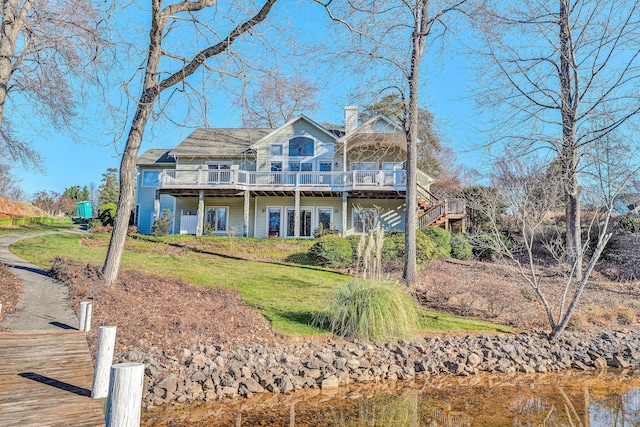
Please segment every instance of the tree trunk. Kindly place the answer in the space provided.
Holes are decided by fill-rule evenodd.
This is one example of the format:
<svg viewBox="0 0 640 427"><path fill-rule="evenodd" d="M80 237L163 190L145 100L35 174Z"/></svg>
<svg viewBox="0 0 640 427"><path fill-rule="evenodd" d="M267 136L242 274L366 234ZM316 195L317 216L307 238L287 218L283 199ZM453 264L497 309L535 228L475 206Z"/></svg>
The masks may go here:
<svg viewBox="0 0 640 427"><path fill-rule="evenodd" d="M147 122L153 107L153 103L140 103L133 121L122 157L120 168L120 190L112 234L102 272L106 285L112 285L116 281L118 274L127 234L131 209L135 193L135 164Z"/></svg>
<svg viewBox="0 0 640 427"><path fill-rule="evenodd" d="M409 103L408 112L405 124L407 139L407 157L406 168L407 180L406 184L405 247L405 254L403 278L409 287L415 285L417 278L416 246L417 224L417 155L419 108L419 75L421 58L424 48L427 32L428 0L416 0L416 11L417 17L411 38L412 52L410 73L408 78L409 90Z"/></svg>
<svg viewBox="0 0 640 427"><path fill-rule="evenodd" d="M580 197L577 179L578 155L578 149L575 135L579 80L575 75L576 69L573 52L571 31L569 21L570 9L569 0L560 0L559 25L560 53L560 65L559 76L561 103L562 129L562 145L560 156L565 195L567 234L566 232L566 243L568 259L574 266L574 275L577 281L582 278L582 249L580 219Z"/></svg>
<svg viewBox="0 0 640 427"><path fill-rule="evenodd" d="M111 285L116 281L125 244L130 213L135 193L135 163L147 123L158 95L164 90L181 82L196 71L207 59L226 51L236 39L264 20L277 0L267 0L256 15L232 29L226 37L216 44L202 50L189 62L180 69L163 80L157 82L159 65L163 54L162 42L167 21L170 17L180 12L192 13L214 5L212 0L175 3L161 10L162 0L152 0L152 14L148 54L143 89L127 140L120 167L120 190L114 227L104 265L102 271L106 285Z"/></svg>
<svg viewBox="0 0 640 427"><path fill-rule="evenodd" d="M14 63L13 63L17 38L24 25L24 21L32 6L32 0L26 0L21 4L21 0L4 0L2 10L2 19L0 33L0 129L2 125L4 109L5 104L8 94L8 86L14 71Z"/></svg>

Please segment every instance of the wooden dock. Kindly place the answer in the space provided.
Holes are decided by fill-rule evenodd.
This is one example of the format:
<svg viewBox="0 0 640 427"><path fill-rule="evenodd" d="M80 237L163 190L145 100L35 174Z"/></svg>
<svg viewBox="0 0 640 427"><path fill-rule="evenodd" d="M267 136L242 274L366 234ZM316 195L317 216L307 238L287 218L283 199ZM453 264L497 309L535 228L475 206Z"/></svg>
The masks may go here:
<svg viewBox="0 0 640 427"><path fill-rule="evenodd" d="M105 421L102 409L102 401L90 399L93 374L93 366L84 334L76 331L63 332L14 334L0 332L0 427L17 426L23 427L32 426L104 426Z"/></svg>

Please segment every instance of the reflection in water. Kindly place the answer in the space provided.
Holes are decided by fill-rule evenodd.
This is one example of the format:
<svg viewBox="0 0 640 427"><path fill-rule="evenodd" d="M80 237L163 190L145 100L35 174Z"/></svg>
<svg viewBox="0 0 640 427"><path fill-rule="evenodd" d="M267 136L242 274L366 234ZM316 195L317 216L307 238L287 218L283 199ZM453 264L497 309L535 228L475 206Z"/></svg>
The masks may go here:
<svg viewBox="0 0 640 427"><path fill-rule="evenodd" d="M409 383L389 383L343 388L329 393L311 390L285 395L264 394L247 399L194 405L171 406L153 409L142 417L146 426L269 426L300 427L315 426L360 427L396 426L425 427L510 426L523 427L545 426L618 427L640 426L640 372L626 371L622 372L579 373L516 375L483 374L470 377L434 377Z"/></svg>

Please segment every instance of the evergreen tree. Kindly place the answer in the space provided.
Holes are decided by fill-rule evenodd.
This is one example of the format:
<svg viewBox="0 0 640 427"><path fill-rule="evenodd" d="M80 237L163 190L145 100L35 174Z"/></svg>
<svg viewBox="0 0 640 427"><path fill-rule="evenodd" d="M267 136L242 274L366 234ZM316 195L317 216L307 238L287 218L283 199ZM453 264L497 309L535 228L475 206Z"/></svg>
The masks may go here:
<svg viewBox="0 0 640 427"><path fill-rule="evenodd" d="M108 204L117 204L118 200L119 190L118 168L108 168L106 172L102 174L102 179L101 184L99 188L98 206L102 206Z"/></svg>
<svg viewBox="0 0 640 427"><path fill-rule="evenodd" d="M90 193L88 188L87 185L84 185L80 191L78 195L78 201L89 201L90 199Z"/></svg>

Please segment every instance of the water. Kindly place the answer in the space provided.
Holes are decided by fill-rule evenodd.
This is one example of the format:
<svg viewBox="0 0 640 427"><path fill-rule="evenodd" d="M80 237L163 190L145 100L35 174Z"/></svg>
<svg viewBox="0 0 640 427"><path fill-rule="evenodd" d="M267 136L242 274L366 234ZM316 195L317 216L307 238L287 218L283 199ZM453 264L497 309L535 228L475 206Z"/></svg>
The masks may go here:
<svg viewBox="0 0 640 427"><path fill-rule="evenodd" d="M225 402L185 405L171 405L155 409L143 415L143 424L152 427L175 426L230 426L234 427L265 426L301 427L314 426L357 427L415 426L438 427L497 426L533 427L538 426L624 427L640 426L640 371L612 371L593 373L570 372L559 374L484 374L468 377L435 377L412 382L373 384L343 388L330 392L315 390L301 391L287 396L266 394Z"/></svg>

